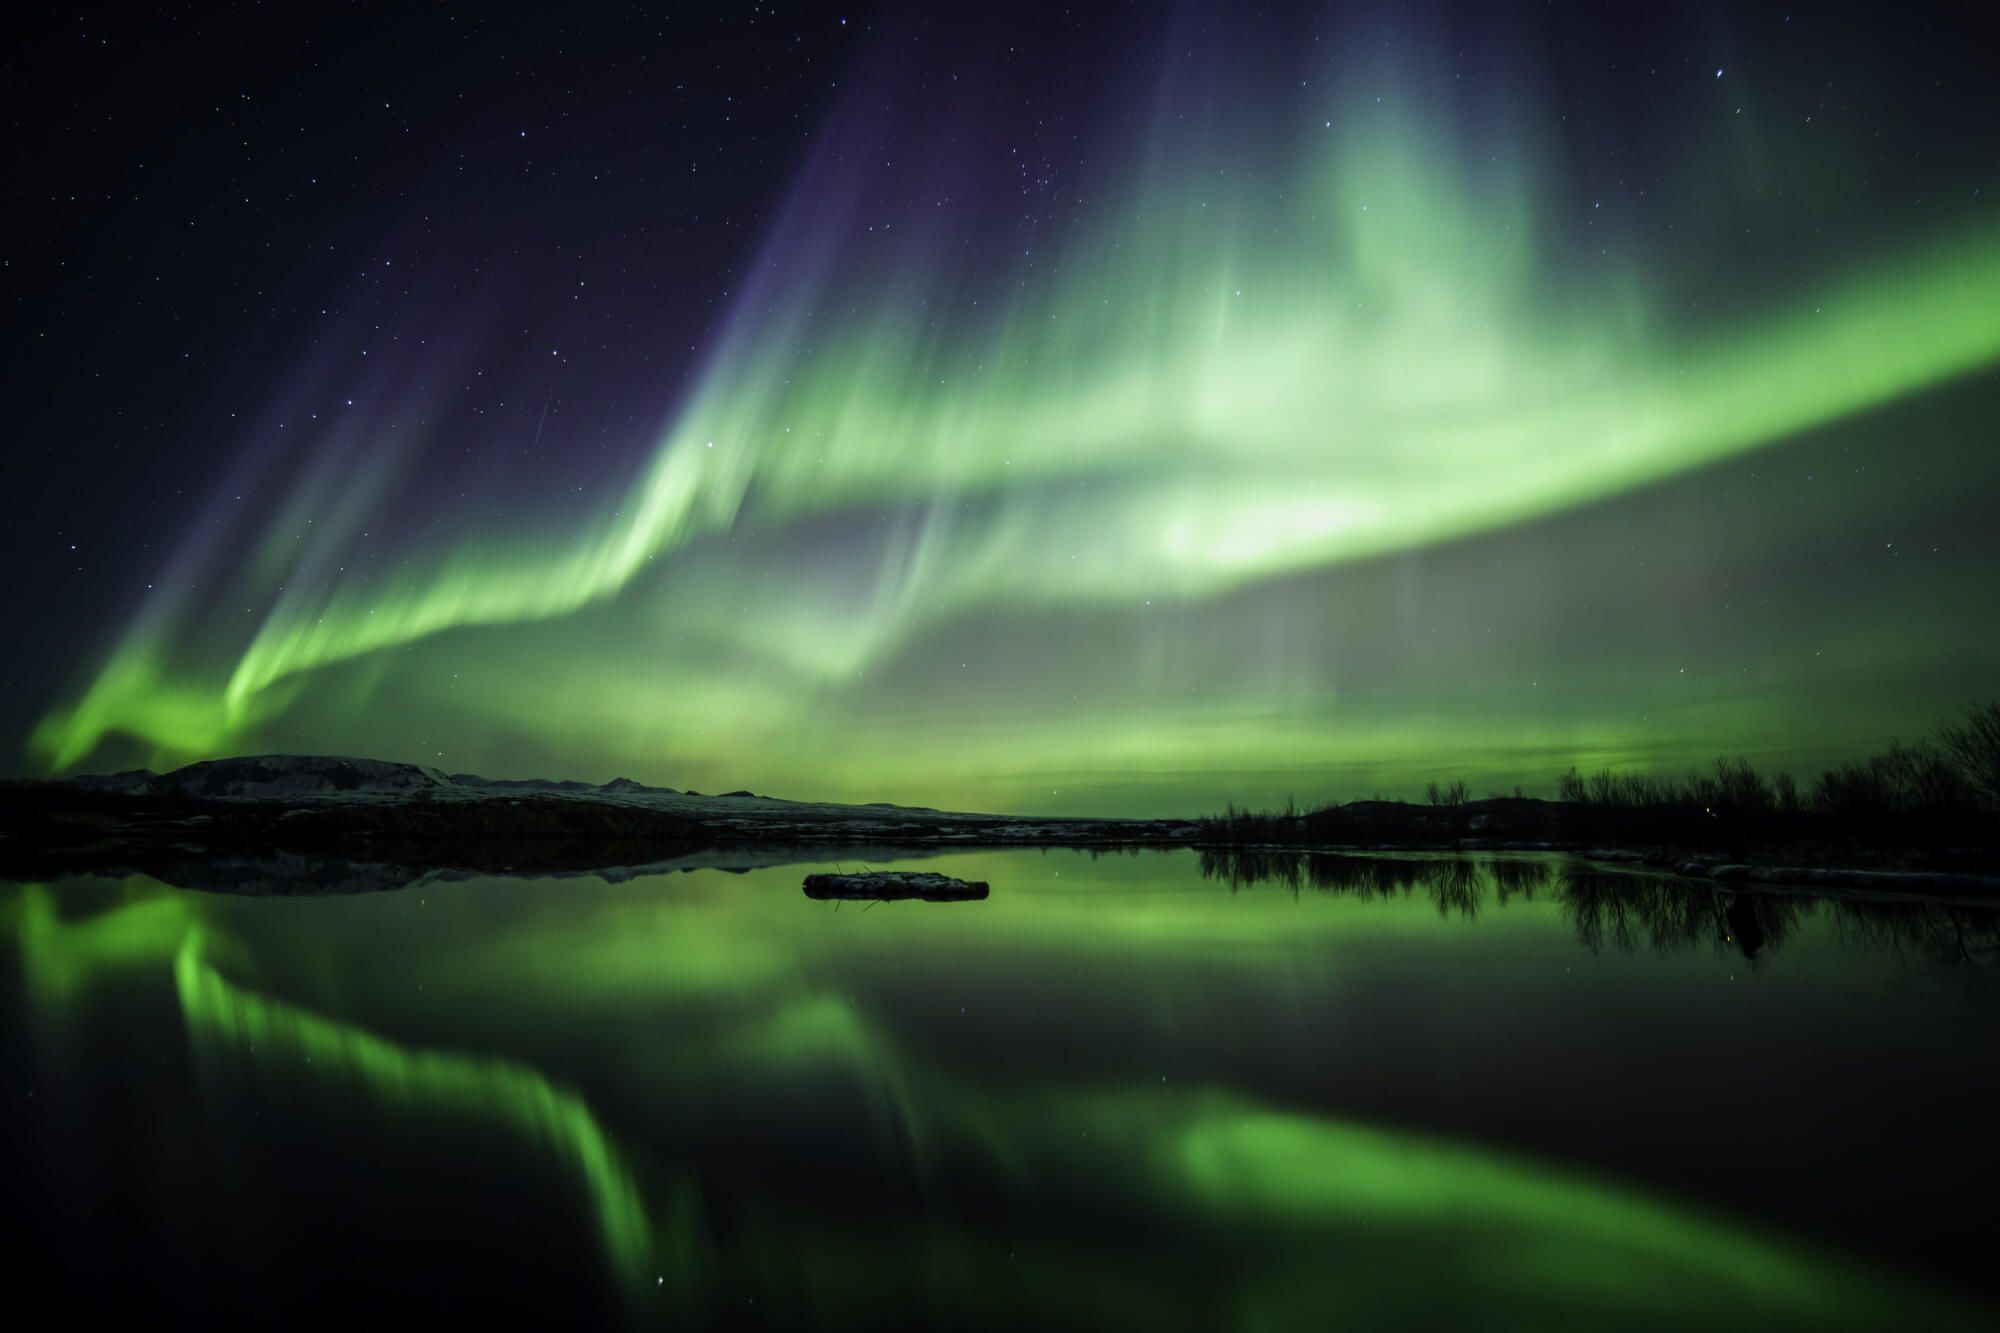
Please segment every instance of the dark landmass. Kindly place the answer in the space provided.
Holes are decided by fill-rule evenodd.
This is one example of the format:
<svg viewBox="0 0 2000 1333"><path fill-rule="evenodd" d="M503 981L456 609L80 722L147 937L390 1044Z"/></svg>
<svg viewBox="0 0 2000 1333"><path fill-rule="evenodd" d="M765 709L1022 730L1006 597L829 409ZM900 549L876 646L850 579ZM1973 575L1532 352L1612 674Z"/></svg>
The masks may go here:
<svg viewBox="0 0 2000 1333"><path fill-rule="evenodd" d="M1237 812L1204 821L1194 844L1201 847L1402 851L1558 850L1587 853L1591 859L1667 868L1689 877L1830 885L1965 885L2000 890L2000 840L1981 821L1971 820L1940 828L1879 823L1863 832L1839 817L1745 809L1728 802L1683 801L1621 807L1574 801L1499 797L1434 805L1369 799L1312 811Z"/></svg>
<svg viewBox="0 0 2000 1333"><path fill-rule="evenodd" d="M1454 848L1496 846L1596 849L1598 858L1670 867L1685 876L1744 882L1994 891L2000 875L2000 704L1984 704L1915 743L1891 742L1882 752L1799 781L1786 772L1766 776L1743 758L1723 758L1682 778L1570 770L1558 780L1559 800L1544 801L1517 793L1473 801L1464 783L1431 784L1425 802L1359 801L1309 810L1245 811L1234 809L1202 821L1201 844L1218 846Z"/></svg>
<svg viewBox="0 0 2000 1333"><path fill-rule="evenodd" d="M1025 847L1258 849L1325 852L1547 850L1576 852L1599 862L1640 864L1713 881L2000 897L2000 836L1975 787L1941 777L1943 761L1918 763L1914 747L1898 747L1889 758L1832 775L1804 793L1787 779L1769 783L1736 760L1682 782L1568 775L1561 801L1517 795L1471 800L1460 783L1417 802L1361 800L1310 811L1239 812L1202 820L1033 818L890 805L796 802L739 791L713 797L619 778L607 783L487 778L397 762L325 756L267 755L203 762L162 774L144 771L0 785L0 876L17 880L140 873L186 887L238 893L359 892L483 875L626 878L681 869L739 869L840 855L879 860L963 849Z"/></svg>
<svg viewBox="0 0 2000 1333"><path fill-rule="evenodd" d="M820 900L853 901L900 901L914 899L930 902L950 902L982 900L989 895L989 883L982 881L969 881L931 872L891 871L872 871L853 873L825 873L808 875L802 884L805 896Z"/></svg>
<svg viewBox="0 0 2000 1333"><path fill-rule="evenodd" d="M589 873L612 879L698 867L736 869L825 857L830 849L881 859L962 847L1189 845L1198 827L1191 821L1039 819L876 804L860 806L788 801L741 792L712 797L619 779L600 785L575 781L493 780L400 763L339 757L270 755L204 762L159 775L145 770L51 781L0 783L0 875L14 880L141 873L186 887L256 893L361 891L478 874L529 876Z"/></svg>

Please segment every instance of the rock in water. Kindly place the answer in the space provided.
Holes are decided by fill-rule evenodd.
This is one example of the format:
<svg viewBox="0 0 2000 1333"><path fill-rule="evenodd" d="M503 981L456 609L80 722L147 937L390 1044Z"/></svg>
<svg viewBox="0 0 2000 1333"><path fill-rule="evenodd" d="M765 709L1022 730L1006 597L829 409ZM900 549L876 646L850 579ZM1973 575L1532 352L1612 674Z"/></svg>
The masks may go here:
<svg viewBox="0 0 2000 1333"><path fill-rule="evenodd" d="M850 900L891 901L913 899L937 902L980 900L988 897L989 885L985 882L967 881L932 872L881 871L850 874L817 874L806 876L803 892L809 897L821 900Z"/></svg>

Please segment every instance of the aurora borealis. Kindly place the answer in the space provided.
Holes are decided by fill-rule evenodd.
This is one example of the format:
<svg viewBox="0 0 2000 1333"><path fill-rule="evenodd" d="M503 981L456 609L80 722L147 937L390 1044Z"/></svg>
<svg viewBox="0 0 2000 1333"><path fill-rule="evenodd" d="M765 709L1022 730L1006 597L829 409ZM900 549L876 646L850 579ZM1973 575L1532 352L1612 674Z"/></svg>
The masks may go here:
<svg viewBox="0 0 2000 1333"><path fill-rule="evenodd" d="M2000 315L1994 97L1948 15L1712 12L1627 20L1547 10L1357 7L1232 20L1224 10L1007 21L909 13L716 18L713 33L578 31L530 91L460 55L414 86L445 38L417 20L374 91L404 134L336 117L310 134L348 184L340 206L263 217L259 234L310 259L271 307L202 314L202 339L236 351L237 369L164 393L169 446L121 473L115 444L40 433L50 546L101 548L80 600L55 585L18 593L52 661L12 703L22 772L169 764L260 749L360 753L463 770L1008 810L1188 813L1235 801L1409 792L1437 775L1543 788L1571 762L1674 771L1724 750L1806 769L1918 730L1990 690L2000 652L1990 519ZM220 119L162 150L251 199L320 184L301 154L236 151ZM29 307L76 356L60 276ZM525 35L496 22L473 40L509 52ZM111 202L80 245L133 223ZM73 398L118 390L62 379Z"/></svg>

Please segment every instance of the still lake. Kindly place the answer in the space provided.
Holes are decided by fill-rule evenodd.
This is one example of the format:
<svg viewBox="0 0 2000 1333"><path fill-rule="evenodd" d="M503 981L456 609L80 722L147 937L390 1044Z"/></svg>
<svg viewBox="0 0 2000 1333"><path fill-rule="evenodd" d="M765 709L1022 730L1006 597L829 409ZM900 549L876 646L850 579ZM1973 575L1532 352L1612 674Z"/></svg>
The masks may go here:
<svg viewBox="0 0 2000 1333"><path fill-rule="evenodd" d="M955 854L900 863L992 883L984 902L837 904L806 899L801 877L835 862L605 879L466 879L350 896L246 897L181 890L144 878L2 885L6 1199L15 1219L6 1304L62 1325L289 1326L336 1321L596 1325L1301 1327L1991 1327L2000 1315L1990 1207L2000 1192L2000 915L1977 906L1756 896L1545 857L1241 857L1053 850Z"/></svg>

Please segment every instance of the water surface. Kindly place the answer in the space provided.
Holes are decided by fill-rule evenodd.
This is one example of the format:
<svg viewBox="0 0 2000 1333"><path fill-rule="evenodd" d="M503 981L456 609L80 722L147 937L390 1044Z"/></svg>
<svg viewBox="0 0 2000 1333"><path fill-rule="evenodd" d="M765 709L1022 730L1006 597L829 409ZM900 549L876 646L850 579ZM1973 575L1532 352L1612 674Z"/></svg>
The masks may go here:
<svg viewBox="0 0 2000 1333"><path fill-rule="evenodd" d="M226 1325L312 1317L797 1326L1094 1322L1160 1327L1548 1326L1982 1327L1996 1313L1983 1214L2000 1177L1991 1138L2000 930L1982 908L1743 895L1545 858L1358 858L1009 851L910 863L993 884L981 903L824 904L799 891L812 865L601 880L463 880L347 897L248 898L175 889L145 878L4 886L9 1201L32 1232L11 1292L25 1307L68 1319Z"/></svg>

